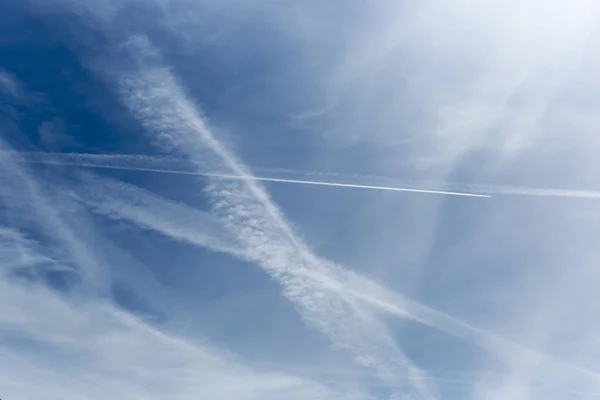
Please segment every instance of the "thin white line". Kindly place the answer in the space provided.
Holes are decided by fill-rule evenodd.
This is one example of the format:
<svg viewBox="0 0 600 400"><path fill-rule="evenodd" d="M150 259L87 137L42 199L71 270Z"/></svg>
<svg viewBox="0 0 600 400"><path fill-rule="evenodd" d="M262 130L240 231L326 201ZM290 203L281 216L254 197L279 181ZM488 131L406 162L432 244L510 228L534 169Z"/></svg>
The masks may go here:
<svg viewBox="0 0 600 400"><path fill-rule="evenodd" d="M249 176L238 176L232 175L212 174L208 173L203 175L220 178L229 179L244 179L262 181L288 183L337 187L379 190L420 193L458 196L471 197L489 198L492 196L488 195L460 192L444 191L424 189L394 187L353 184L338 183L334 182L300 180L276 178Z"/></svg>
<svg viewBox="0 0 600 400"><path fill-rule="evenodd" d="M493 197L489 195L461 192L445 191L425 189L383 186L355 184L321 181L303 180L276 178L253 176L247 176L198 172L137 167L81 163L70 163L50 161L30 160L23 159L22 162L32 163L56 165L111 169L127 170L176 174L186 175L203 176L216 178L246 180L285 183L338 187L391 191L458 196L467 197L488 198Z"/></svg>
<svg viewBox="0 0 600 400"><path fill-rule="evenodd" d="M470 184L451 182L422 181L415 183L408 181L400 181L393 178L367 175L327 172L306 171L280 168L253 168L253 171L266 173L270 175L280 173L287 174L292 173L300 175L304 179L288 179L292 181L300 181L321 182L352 187L369 188L373 186L380 190L387 190L404 191L404 186L435 187L439 189L408 189L412 190L424 190L429 193L445 194L449 192L456 195L476 195L480 197L513 196L595 199L600 199L600 191L571 189L506 186L490 184ZM187 172L181 163L192 163L182 158L133 154L105 154L71 153L23 152L10 151L22 157L22 161L31 162L50 163L79 166L84 164L90 167L124 169L159 172L158 169L165 173L175 173L197 175L196 172ZM122 162L134 163L145 162L156 165L160 168L135 167ZM330 182L345 178L350 179L361 178L363 183L347 183ZM168 169L160 167L163 162L168 163ZM459 191L444 190L452 187ZM240 173L235 176L244 176L249 175ZM264 180L276 178L260 177ZM366 182L374 183L368 186Z"/></svg>

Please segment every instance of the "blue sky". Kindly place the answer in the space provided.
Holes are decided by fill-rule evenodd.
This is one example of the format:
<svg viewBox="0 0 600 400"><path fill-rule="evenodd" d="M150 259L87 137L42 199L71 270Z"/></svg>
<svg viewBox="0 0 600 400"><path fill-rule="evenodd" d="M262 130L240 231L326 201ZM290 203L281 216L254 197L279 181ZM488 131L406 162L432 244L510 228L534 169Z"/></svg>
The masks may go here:
<svg viewBox="0 0 600 400"><path fill-rule="evenodd" d="M345 1L113 0L78 2L70 0L4 1L0 8L0 391L1 399L261 399L452 400L597 399L600 395L600 271L600 197L598 147L600 88L596 76L600 63L599 5L593 0L558 1Z"/></svg>

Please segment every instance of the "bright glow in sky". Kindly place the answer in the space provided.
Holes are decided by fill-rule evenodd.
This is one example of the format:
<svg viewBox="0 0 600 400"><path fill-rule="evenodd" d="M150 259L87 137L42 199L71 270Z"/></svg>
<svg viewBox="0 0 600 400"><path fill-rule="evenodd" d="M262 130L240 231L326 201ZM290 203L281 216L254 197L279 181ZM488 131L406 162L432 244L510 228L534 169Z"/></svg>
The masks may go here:
<svg viewBox="0 0 600 400"><path fill-rule="evenodd" d="M600 2L589 0L486 0L363 1L195 0L7 0L0 5L0 397L4 400L122 399L317 400L551 400L600 398L600 113Z"/></svg>

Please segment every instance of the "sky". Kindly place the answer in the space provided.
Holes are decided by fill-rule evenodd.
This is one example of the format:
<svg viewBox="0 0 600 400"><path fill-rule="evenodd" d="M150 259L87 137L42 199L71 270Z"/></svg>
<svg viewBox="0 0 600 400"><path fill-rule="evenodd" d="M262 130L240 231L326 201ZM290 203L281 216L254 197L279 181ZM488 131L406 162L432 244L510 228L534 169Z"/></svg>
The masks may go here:
<svg viewBox="0 0 600 400"><path fill-rule="evenodd" d="M332 400L551 400L600 398L600 188L599 129L600 3L590 0L504 0L342 1L218 0L4 0L0 5L0 399L5 400L111 399Z"/></svg>

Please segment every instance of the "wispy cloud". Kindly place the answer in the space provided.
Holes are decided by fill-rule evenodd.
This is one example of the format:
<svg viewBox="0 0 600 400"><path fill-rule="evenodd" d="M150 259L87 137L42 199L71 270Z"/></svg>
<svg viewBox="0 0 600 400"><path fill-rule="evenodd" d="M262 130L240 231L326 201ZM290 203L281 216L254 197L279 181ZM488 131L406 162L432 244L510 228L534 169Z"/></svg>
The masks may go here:
<svg viewBox="0 0 600 400"><path fill-rule="evenodd" d="M0 271L4 273L25 268L29 268L37 266L41 264L54 263L58 262L54 258L46 254L42 255L42 252L38 250L36 244L27 238L25 234L13 228L0 226Z"/></svg>
<svg viewBox="0 0 600 400"><path fill-rule="evenodd" d="M451 316L389 291L382 287L359 276L352 276L345 285L352 293L374 307L400 317L413 320L474 343L490 352L503 361L512 366L526 358L532 363L537 365L587 378L590 382L600 385L600 372L593 371L537 352L522 345L517 344L499 335L474 326Z"/></svg>
<svg viewBox="0 0 600 400"><path fill-rule="evenodd" d="M122 182L87 174L80 174L82 185L80 190L70 189L75 193L75 197L82 201L95 212L111 218L128 220L144 228L158 231L171 237L213 250L243 257L242 249L233 236L225 230L219 220L209 214L158 196L135 186Z"/></svg>
<svg viewBox="0 0 600 400"><path fill-rule="evenodd" d="M411 385L402 385L396 392L397 396L415 395L424 398L433 398L433 390L419 371L398 348L383 326L358 303L331 288L330 281L334 281L335 268L312 254L291 229L282 214L259 183L251 180L235 181L215 177L210 179L205 191L213 204L213 210L244 247L246 254L282 285L285 295L294 302L307 322L327 335L335 345L349 350L360 363L372 366L386 383L395 384L397 375L411 376ZM154 139L165 148L186 155L201 171L208 165L214 168L224 168L232 175L253 176L214 136L199 113L169 70L147 56L156 57L149 43L144 38L137 38L128 44L138 64L137 69L129 73L117 72L118 86L124 102L140 120Z"/></svg>
<svg viewBox="0 0 600 400"><path fill-rule="evenodd" d="M182 397L236 399L301 399L310 398L329 400L345 398L364 399L360 393L338 391L309 380L282 373L255 372L230 356L206 344L194 344L158 330L104 302L94 300L68 299L39 285L25 286L7 281L5 276L0 276L0 299L2 306L0 317L0 353L3 361L0 365L0 383L3 397L33 397L41 399L72 398L157 399L168 397Z"/></svg>
<svg viewBox="0 0 600 400"><path fill-rule="evenodd" d="M586 47L596 26L598 9L597 3L587 0L578 0L568 5L555 1L546 2L542 10L538 2L494 1L484 6L474 0L459 0L451 2L430 1L411 6L389 3L374 8L375 21L365 21L357 27L359 40L353 40L350 48L341 50L330 88L331 96L340 110L351 110L343 127L359 124L358 134L361 141L390 145L399 140L406 140L406 135L396 135L397 127L412 121L410 111L423 113L423 120L413 121L420 125L412 130L409 158L429 167L442 165L448 170L472 152L481 152L503 162L534 147L546 125L543 120L561 92L577 71L586 55ZM371 120L376 122L379 134L373 135L373 129L366 129ZM404 104L408 95L411 105Z"/></svg>
<svg viewBox="0 0 600 400"><path fill-rule="evenodd" d="M74 210L67 207L63 209L56 208L55 204L65 207L68 203L67 199L55 202L49 201L51 194L57 198L62 198L59 193L48 193L38 181L28 173L24 164L15 160L17 156L0 137L0 166L2 170L1 178L5 183L0 190L0 196L4 201L5 206L10 210L12 215L27 219L26 225L34 226L52 241L57 242L65 258L71 260L74 266L81 269L80 273L84 284L91 290L99 292L106 290L105 272L89 244L80 239L81 235L86 231L91 233L91 229L86 229L84 220L78 221L80 233L76 234L74 228L69 223L72 219Z"/></svg>
<svg viewBox="0 0 600 400"><path fill-rule="evenodd" d="M600 383L600 373L538 352L527 347L513 342L495 333L479 328L461 320L388 290L380 285L355 273L343 270L333 265L328 265L333 274L321 275L324 271L303 269L297 273L309 280L320 282L324 289L348 299L354 299L376 310L386 312L401 318L419 323L465 340L482 348L511 367L517 367L523 359L527 359L531 365L585 379L592 384ZM195 240L198 236L202 237L206 235L205 227L201 224L194 224L188 229L178 229L167 217L170 203L133 186L111 181L105 178L94 177L85 181L92 183L90 188L84 183L78 193L83 195L101 183L109 209L118 204L121 211L116 216L133 221L142 226L147 226L153 220L153 229L174 239L202 246L207 246L206 242ZM182 208L178 210L180 219L192 219L197 211ZM211 247L218 251L225 251L234 256L246 258L241 252L231 252L226 245ZM125 196L118 201L108 200L113 196L123 193L124 186L132 196ZM144 197L149 196L155 204L149 207ZM145 221L144 215L152 215L149 221ZM144 214L134 210L138 207L144 210ZM90 204L94 206L98 200L93 200Z"/></svg>
<svg viewBox="0 0 600 400"><path fill-rule="evenodd" d="M12 271L42 264L61 264L68 262L83 270L89 286L106 283L96 275L90 275L88 269L102 263L102 272L110 269L98 248L97 238L86 234L86 220L83 214L67 212L61 207L77 208L73 199L65 195L56 202L61 208L55 209L51 190L47 190L14 159L15 155L2 141L2 178L7 184L2 187L2 206L9 209L12 221L44 241L39 242L13 226L0 227L0 358L0 383L3 397L19 397L26 396L44 399L75 397L84 398L146 399L170 397L182 397L236 399L297 399L312 398L326 400L347 398L360 400L366 398L358 391L332 389L320 383L280 372L256 372L214 346L184 340L171 333L161 331L113 305L96 291L71 293L51 290L38 281L23 281L15 278ZM128 215L146 221L148 229L156 222L142 213L144 206L162 207L170 219L163 222L182 224L175 217L184 207L148 195L142 196L124 184L95 180L88 176L85 180L90 190L95 183L97 191L88 192L88 204L101 208L99 200L111 200L102 196L104 190L113 190L122 195L121 202L104 204L102 212ZM112 206L127 206L127 200L135 195L140 207L137 214L128 209L116 210ZM188 222L211 221L209 217L193 211ZM196 235L192 240L195 244L208 245ZM22 214L32 216L16 223L14 219ZM51 249L54 239L60 250ZM73 217L77 226L77 235L72 225ZM229 246L222 250L233 251ZM66 188L58 186L58 192ZM208 229L206 222L201 227Z"/></svg>
<svg viewBox="0 0 600 400"><path fill-rule="evenodd" d="M17 79L13 77L10 73L4 70L0 69L0 93L8 95L14 98L18 98L21 96L22 92L20 85Z"/></svg>

